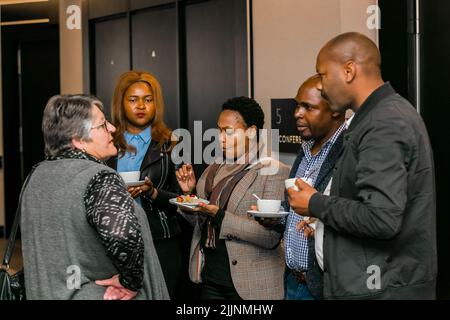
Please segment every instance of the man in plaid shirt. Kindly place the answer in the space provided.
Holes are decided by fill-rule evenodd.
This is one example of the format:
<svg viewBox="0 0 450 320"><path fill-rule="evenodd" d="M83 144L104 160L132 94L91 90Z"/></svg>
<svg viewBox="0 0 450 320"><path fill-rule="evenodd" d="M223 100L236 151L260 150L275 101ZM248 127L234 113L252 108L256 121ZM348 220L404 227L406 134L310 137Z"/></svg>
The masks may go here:
<svg viewBox="0 0 450 320"><path fill-rule="evenodd" d="M342 145L342 134L345 130L345 113L333 112L326 101L322 98L320 93L316 88L318 77L314 76L305 81L300 87L296 97L297 105L294 116L296 120L297 129L303 141L299 153L291 171L290 178L301 178L317 188L325 189L331 177L334 165ZM284 227L284 238L286 269L285 276L285 300L321 299L322 295L321 272L318 268L314 250L314 240L306 238L303 230L297 230L297 224L304 218L294 213L286 200L283 205L291 213L280 222ZM274 222L260 222L267 226Z"/></svg>

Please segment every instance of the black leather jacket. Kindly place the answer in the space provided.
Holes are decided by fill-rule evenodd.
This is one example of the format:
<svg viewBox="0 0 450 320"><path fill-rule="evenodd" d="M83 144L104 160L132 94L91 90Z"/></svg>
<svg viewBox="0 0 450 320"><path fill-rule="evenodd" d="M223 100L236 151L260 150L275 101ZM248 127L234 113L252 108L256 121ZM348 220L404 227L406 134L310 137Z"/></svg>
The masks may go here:
<svg viewBox="0 0 450 320"><path fill-rule="evenodd" d="M175 166L172 161L169 149L169 143L164 144L160 149L158 141L152 140L145 155L140 168L141 174L140 179L144 180L146 176L150 178L154 185L158 190L158 195L156 199L152 201L149 197L143 196L140 197L142 205L147 215L152 233L153 240L167 239L173 237L181 232L177 217L176 207L168 203L170 198L177 197L180 193L177 180L175 174ZM117 169L117 157L108 160L108 165L113 168Z"/></svg>

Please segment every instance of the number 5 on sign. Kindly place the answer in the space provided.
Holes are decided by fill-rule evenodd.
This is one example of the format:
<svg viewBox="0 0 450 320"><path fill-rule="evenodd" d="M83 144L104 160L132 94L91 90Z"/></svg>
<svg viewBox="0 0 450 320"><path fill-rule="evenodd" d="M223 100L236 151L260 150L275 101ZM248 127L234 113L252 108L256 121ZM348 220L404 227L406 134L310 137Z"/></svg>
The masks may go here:
<svg viewBox="0 0 450 320"><path fill-rule="evenodd" d="M276 123L277 125L281 124L282 120L282 118L280 112L280 108L277 107L276 110L276 116L277 118Z"/></svg>

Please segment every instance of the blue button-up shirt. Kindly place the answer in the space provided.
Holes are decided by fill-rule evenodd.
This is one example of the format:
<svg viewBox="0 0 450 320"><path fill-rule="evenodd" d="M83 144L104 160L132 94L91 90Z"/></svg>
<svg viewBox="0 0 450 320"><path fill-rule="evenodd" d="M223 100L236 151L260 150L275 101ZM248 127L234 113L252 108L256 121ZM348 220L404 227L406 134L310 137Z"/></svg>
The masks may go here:
<svg viewBox="0 0 450 320"><path fill-rule="evenodd" d="M150 144L151 138L151 127L149 126L138 134L134 135L126 131L124 134L124 137L127 143L128 144L134 146L136 149L136 154L128 152L127 151L123 157L118 159L117 168L117 172L135 171L139 171L143 160Z"/></svg>
<svg viewBox="0 0 450 320"><path fill-rule="evenodd" d="M124 134L124 137L127 143L128 144L134 146L136 149L136 154L128 152L126 152L124 156L118 159L117 168L117 172L136 171L140 171L140 168L151 141L151 125L136 135L130 133L126 131ZM140 197L138 197L134 200L141 205Z"/></svg>
<svg viewBox="0 0 450 320"><path fill-rule="evenodd" d="M287 266L291 269L298 271L306 271L308 268L308 241L305 237L303 231L298 231L296 227L298 223L303 220L303 217L295 213L291 207L290 212L286 220L286 226L284 235L285 251L285 257ZM312 155L311 150L315 142L314 140L303 141L302 146L304 156L297 170L295 177L307 179L310 184L315 185L321 167L334 143L335 143L340 134L345 128L345 124L343 124L333 135L327 142L325 142L321 149L316 155Z"/></svg>

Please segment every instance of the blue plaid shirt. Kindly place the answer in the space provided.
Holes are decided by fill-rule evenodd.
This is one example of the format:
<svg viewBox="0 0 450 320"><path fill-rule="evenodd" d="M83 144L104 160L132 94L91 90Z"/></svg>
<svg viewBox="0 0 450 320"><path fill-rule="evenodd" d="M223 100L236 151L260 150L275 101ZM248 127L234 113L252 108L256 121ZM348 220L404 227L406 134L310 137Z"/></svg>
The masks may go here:
<svg viewBox="0 0 450 320"><path fill-rule="evenodd" d="M308 267L308 241L304 236L303 231L299 231L296 229L297 223L304 219L303 217L295 213L291 207L290 212L286 220L286 226L284 235L285 253L286 264L291 269L298 271L306 271ZM345 129L345 122L326 143L325 142L320 151L314 156L311 154L311 150L314 145L315 140L304 141L302 145L304 156L297 170L295 177L298 178L307 178L312 185L315 185L318 176L323 162L324 162L331 148L336 141L341 132Z"/></svg>

